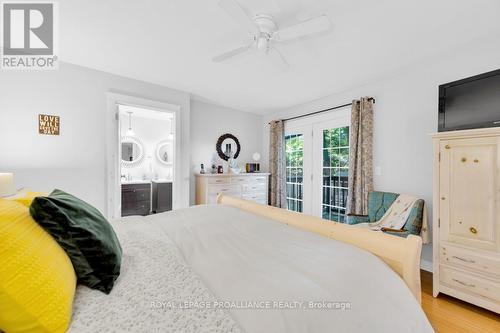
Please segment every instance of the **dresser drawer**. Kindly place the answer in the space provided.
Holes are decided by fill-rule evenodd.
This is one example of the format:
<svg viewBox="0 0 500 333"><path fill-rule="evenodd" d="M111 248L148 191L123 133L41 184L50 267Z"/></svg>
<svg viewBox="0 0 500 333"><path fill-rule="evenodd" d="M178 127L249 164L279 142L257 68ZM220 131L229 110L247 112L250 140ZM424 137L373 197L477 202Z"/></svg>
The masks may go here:
<svg viewBox="0 0 500 333"><path fill-rule="evenodd" d="M471 250L447 244L442 244L440 248L440 262L448 265L452 265L465 268L484 273L500 278L500 255L491 254L478 250Z"/></svg>
<svg viewBox="0 0 500 333"><path fill-rule="evenodd" d="M230 178L228 177L217 177L210 178L210 176L207 180L208 184L229 184L230 182Z"/></svg>
<svg viewBox="0 0 500 333"><path fill-rule="evenodd" d="M252 201L263 204L267 204L267 195L264 193L256 193L250 194L246 193L242 195L242 199Z"/></svg>
<svg viewBox="0 0 500 333"><path fill-rule="evenodd" d="M252 177L252 181L257 183L261 183L265 184L267 182L267 178L269 177L266 176L254 176L256 177Z"/></svg>
<svg viewBox="0 0 500 333"><path fill-rule="evenodd" d="M242 185L242 189L244 193L257 192L266 192L266 185L267 184L263 183L253 182L255 183L251 183Z"/></svg>
<svg viewBox="0 0 500 333"><path fill-rule="evenodd" d="M484 297L497 302L500 302L500 282L481 277L440 265L440 282L453 288L459 290Z"/></svg>
<svg viewBox="0 0 500 333"><path fill-rule="evenodd" d="M218 194L220 193L229 195L233 194L237 194L240 195L241 191L241 186L237 185L229 184L224 184L220 185L211 185L207 191L211 194Z"/></svg>
<svg viewBox="0 0 500 333"><path fill-rule="evenodd" d="M244 176L236 176L231 178L231 183L236 184L241 184L250 183L254 180L253 179L252 177Z"/></svg>

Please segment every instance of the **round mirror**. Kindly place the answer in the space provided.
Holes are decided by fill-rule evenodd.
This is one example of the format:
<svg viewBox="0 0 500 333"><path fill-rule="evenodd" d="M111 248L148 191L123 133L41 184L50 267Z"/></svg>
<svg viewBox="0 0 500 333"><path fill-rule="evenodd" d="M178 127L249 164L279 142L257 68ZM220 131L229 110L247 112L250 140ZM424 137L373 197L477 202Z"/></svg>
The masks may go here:
<svg viewBox="0 0 500 333"><path fill-rule="evenodd" d="M138 139L131 137L123 137L121 140L121 159L123 167L130 167L135 166L141 163L144 157L144 149L142 143Z"/></svg>
<svg viewBox="0 0 500 333"><path fill-rule="evenodd" d="M232 155L235 160L239 155L241 148L239 141L234 135L228 133L219 137L219 138L216 144L216 149L219 156L222 160L228 161L230 152Z"/></svg>
<svg viewBox="0 0 500 333"><path fill-rule="evenodd" d="M159 162L165 165L172 165L173 161L173 150L172 141L170 140L162 140L164 141L160 141L157 145L156 152L156 156Z"/></svg>

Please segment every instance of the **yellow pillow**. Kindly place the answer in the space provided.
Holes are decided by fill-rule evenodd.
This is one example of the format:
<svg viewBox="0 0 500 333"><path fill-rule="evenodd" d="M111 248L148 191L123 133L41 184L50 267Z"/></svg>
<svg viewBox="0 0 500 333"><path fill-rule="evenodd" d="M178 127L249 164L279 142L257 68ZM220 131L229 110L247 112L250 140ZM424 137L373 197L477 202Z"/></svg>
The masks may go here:
<svg viewBox="0 0 500 333"><path fill-rule="evenodd" d="M72 312L72 306L76 285L76 276L70 260L64 251L49 234L42 229L32 218L29 213L28 208L14 201L0 199L0 330L10 333L25 332L65 332L69 326Z"/></svg>
<svg viewBox="0 0 500 333"><path fill-rule="evenodd" d="M35 197L42 196L48 196L48 193L44 192L38 192L32 191L28 189L23 189L16 194L10 197L6 197L5 199L14 201L18 202L27 207L29 207L34 199Z"/></svg>

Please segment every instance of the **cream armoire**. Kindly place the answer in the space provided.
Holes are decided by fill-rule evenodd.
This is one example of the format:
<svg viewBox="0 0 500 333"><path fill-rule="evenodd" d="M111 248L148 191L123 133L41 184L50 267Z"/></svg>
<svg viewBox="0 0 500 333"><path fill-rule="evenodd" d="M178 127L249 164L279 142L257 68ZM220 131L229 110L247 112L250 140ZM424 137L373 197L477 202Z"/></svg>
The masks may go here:
<svg viewBox="0 0 500 333"><path fill-rule="evenodd" d="M434 154L433 203L433 293L435 297L441 292L496 312L500 314L500 127L437 133L433 137Z"/></svg>

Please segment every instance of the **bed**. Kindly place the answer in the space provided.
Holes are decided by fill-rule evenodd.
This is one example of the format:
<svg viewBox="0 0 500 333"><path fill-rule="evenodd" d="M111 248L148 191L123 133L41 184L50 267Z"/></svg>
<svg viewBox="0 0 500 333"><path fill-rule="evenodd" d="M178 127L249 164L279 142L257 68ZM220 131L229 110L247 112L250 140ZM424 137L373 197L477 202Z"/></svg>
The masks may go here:
<svg viewBox="0 0 500 333"><path fill-rule="evenodd" d="M421 245L419 237L401 238L358 229L354 233L351 227L226 196L219 196L218 205L198 206L145 217L128 217L112 223L123 247L122 272L113 290L109 295L81 286L77 289L70 332L172 332L390 332L434 332L420 306L420 284L418 268Z"/></svg>

